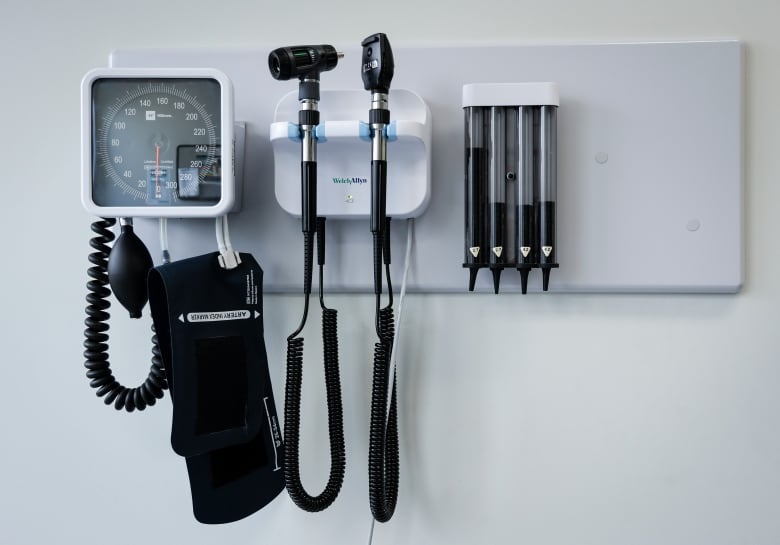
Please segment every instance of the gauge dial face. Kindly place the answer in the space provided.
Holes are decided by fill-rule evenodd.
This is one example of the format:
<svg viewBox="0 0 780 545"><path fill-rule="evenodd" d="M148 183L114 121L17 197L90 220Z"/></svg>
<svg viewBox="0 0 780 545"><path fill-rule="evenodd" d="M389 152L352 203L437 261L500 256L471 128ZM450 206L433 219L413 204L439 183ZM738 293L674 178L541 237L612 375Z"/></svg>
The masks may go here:
<svg viewBox="0 0 780 545"><path fill-rule="evenodd" d="M213 206L222 196L220 83L212 78L111 78L97 78L92 84L92 200L99 207L172 207Z"/></svg>

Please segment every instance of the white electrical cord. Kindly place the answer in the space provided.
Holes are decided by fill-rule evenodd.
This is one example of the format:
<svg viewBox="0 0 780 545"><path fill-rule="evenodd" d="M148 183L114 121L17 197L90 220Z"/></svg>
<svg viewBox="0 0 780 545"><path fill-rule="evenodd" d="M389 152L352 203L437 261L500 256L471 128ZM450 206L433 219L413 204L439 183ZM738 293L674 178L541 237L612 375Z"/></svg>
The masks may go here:
<svg viewBox="0 0 780 545"><path fill-rule="evenodd" d="M385 425L385 429L389 419L389 415L391 404L394 379L396 375L397 365L396 358L400 337L402 321L401 322L404 301L407 287L407 281L411 258L411 251L413 243L414 218L407 219L407 234L405 258L401 287L398 299L398 312L396 317L395 332L390 358L390 368L388 376L393 378L388 382L387 403L387 411ZM376 520L372 517L368 541L368 545L372 545Z"/></svg>
<svg viewBox="0 0 780 545"><path fill-rule="evenodd" d="M391 371L388 376L394 377L397 369L397 351L399 343L401 330L401 320L404 302L407 286L407 282L410 263L412 243L413 239L414 219L410 218L407 222L407 236L405 257L401 288L399 293L398 312L395 327L395 335L390 360ZM386 423L389 418L390 405L392 400L393 382L395 381L390 381L388 385L387 402L387 410Z"/></svg>
<svg viewBox="0 0 780 545"><path fill-rule="evenodd" d="M236 268L241 262L239 253L233 249L230 241L228 221L227 215L216 218L215 223L218 248L220 254L219 259L219 263L222 268L229 269Z"/></svg>

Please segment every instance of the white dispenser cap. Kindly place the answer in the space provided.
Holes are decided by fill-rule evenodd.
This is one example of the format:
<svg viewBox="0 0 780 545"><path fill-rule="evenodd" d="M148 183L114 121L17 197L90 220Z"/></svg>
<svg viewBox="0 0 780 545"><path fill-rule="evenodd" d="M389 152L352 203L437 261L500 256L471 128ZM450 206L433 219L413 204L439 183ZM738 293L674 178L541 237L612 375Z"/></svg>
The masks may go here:
<svg viewBox="0 0 780 545"><path fill-rule="evenodd" d="M462 107L481 106L542 106L546 105L559 106L559 92L557 83L549 82L533 82L529 83L475 83L463 85Z"/></svg>

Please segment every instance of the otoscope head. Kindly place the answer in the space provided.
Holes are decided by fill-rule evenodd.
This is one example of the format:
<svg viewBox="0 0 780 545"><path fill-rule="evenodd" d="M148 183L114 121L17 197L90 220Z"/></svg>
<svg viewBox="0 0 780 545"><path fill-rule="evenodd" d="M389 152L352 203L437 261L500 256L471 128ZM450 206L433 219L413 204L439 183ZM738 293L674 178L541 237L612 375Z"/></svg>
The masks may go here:
<svg viewBox="0 0 780 545"><path fill-rule="evenodd" d="M343 53L337 52L333 46L323 44L321 45L306 45L283 47L274 50L269 54L268 63L271 76L278 80L288 80L296 77L302 79L309 77L318 79L321 72L329 71L336 67L339 58L343 57Z"/></svg>
<svg viewBox="0 0 780 545"><path fill-rule="evenodd" d="M376 33L364 39L361 44L363 46L362 63L362 76L365 89L372 92L389 93L390 86L394 73L394 61L391 47L387 36L383 33Z"/></svg>

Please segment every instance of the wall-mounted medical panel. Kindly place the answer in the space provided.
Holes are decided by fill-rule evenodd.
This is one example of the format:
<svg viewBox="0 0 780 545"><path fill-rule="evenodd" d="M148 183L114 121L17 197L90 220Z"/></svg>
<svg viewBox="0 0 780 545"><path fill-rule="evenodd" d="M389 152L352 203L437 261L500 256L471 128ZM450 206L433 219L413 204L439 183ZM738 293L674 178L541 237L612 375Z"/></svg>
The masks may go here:
<svg viewBox="0 0 780 545"><path fill-rule="evenodd" d="M743 281L742 172L743 46L737 41L589 45L408 47L393 44L396 69L389 103L396 105L395 89L406 89L420 97L430 110L432 133L430 141L431 192L429 202L417 219L408 289L419 292L468 292L469 271L463 268L464 228L464 140L463 85L485 83L556 82L560 91L557 124L557 258L562 266L550 277L550 292L737 292ZM277 106L298 82L279 83L270 78L265 64L271 45L249 49L199 50L120 50L111 55L113 67L214 67L228 74L235 88L235 119L247 123L243 211L230 223L234 245L254 254L265 269L265 291L299 291L300 264L297 249L300 244L300 222L277 203L274 158L270 132ZM372 239L367 220L329 221L329 291L372 292L371 252ZM184 219L170 224L170 243L174 258L202 253L212 248L212 222ZM329 105L324 93L346 89L362 90L359 47L334 42L346 55L322 83L321 113L327 119ZM389 173L399 172L401 138L387 145ZM520 292L520 274L505 274L501 281L501 293ZM404 219L393 222L393 248L403 248ZM156 226L150 221L137 221L137 231L153 243ZM367 92L360 90L355 107L367 120L370 103ZM474 291L493 292L493 281L488 274L478 277ZM528 292L542 291L540 275L531 275ZM399 279L403 252L396 251L393 267ZM331 153L330 140L319 147L320 161ZM370 143L354 142L365 147L366 166L370 160ZM397 187L388 183L388 203ZM422 179L403 183L427 183Z"/></svg>

